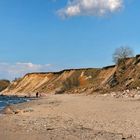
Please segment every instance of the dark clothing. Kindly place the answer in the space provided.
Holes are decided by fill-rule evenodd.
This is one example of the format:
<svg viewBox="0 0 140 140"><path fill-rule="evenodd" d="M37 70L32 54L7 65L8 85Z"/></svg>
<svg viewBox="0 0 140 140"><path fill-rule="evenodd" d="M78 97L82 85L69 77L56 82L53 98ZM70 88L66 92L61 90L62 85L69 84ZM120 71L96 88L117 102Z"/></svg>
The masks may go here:
<svg viewBox="0 0 140 140"><path fill-rule="evenodd" d="M39 97L39 93L37 91L36 96L37 99Z"/></svg>

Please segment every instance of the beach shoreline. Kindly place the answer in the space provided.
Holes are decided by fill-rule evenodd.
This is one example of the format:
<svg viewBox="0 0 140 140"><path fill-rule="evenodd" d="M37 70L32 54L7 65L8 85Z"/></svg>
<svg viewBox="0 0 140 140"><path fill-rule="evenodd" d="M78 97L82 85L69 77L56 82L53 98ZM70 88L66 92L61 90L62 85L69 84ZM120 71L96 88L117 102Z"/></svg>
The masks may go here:
<svg viewBox="0 0 140 140"><path fill-rule="evenodd" d="M95 139L116 140L126 139L130 140L136 139L140 139L140 108L139 106L140 104L139 100L131 99L125 99L121 98L117 99L109 96L97 95L72 95L64 94L62 95L48 95L47 97L41 98L27 102L13 105L13 108L20 111L16 114L7 114L0 117L0 125L4 127L0 127L0 137L4 140L13 140L17 139L20 140L27 140L25 139L33 140L63 140L61 139L68 140L79 140L84 139L91 140Z"/></svg>
<svg viewBox="0 0 140 140"><path fill-rule="evenodd" d="M12 96L0 95L0 115L6 107L9 106L16 104L17 104L30 101L31 100L36 99L34 98L24 97Z"/></svg>

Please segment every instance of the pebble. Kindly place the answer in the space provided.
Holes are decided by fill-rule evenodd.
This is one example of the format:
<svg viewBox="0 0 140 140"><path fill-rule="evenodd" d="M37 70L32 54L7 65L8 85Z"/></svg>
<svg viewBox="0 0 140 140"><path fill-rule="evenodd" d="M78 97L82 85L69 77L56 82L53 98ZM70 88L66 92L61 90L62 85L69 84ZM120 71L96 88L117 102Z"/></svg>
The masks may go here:
<svg viewBox="0 0 140 140"><path fill-rule="evenodd" d="M125 91L120 92L122 91L114 92L112 92L111 95L112 97L121 98L131 98L140 99L140 91L138 90L123 90ZM105 95L106 95L106 94L105 93Z"/></svg>

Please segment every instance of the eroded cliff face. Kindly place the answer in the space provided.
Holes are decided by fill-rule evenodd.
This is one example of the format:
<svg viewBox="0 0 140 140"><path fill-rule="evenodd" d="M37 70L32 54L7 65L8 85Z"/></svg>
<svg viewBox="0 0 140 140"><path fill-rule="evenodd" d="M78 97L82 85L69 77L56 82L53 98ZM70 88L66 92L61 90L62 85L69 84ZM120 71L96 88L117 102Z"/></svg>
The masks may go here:
<svg viewBox="0 0 140 140"><path fill-rule="evenodd" d="M37 92L47 94L54 94L67 92L72 93L81 93L86 91L88 94L99 91L116 90L122 90L130 88L135 88L140 87L140 57L138 54L136 57L127 59L124 61L125 63L120 64L116 66L111 66L100 69L93 68L87 69L76 69L64 70L59 72L41 73L34 73L26 74L24 77L13 82L2 92L5 95L24 95L29 96L34 94Z"/></svg>
<svg viewBox="0 0 140 140"><path fill-rule="evenodd" d="M34 73L26 74L23 78L19 79L16 81L12 82L10 86L6 89L3 92L4 95L25 95L29 96L36 92L49 94L50 93L61 93L74 90L79 89L79 91L83 89L84 88L92 88L92 90L95 90L102 87L105 83L108 78L113 74L116 68L114 67L108 67L110 68L100 69L81 69L65 70L60 72L52 73Z"/></svg>

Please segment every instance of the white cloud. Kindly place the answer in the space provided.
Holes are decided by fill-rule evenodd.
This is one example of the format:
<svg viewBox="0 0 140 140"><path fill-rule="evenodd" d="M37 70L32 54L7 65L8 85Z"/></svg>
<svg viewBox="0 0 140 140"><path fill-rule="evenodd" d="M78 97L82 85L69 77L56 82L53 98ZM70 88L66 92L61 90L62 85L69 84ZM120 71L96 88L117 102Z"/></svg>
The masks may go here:
<svg viewBox="0 0 140 140"><path fill-rule="evenodd" d="M26 73L37 72L43 72L52 71L53 69L53 65L49 64L39 65L41 64L36 64L30 63L32 62L26 63L18 62L13 64L7 63L2 62L1 64L0 62L0 79L10 79L10 80L15 78L16 77L20 77L26 74Z"/></svg>
<svg viewBox="0 0 140 140"><path fill-rule="evenodd" d="M58 10L58 14L62 17L64 18L73 16L86 15L102 16L108 13L113 13L120 10L123 6L123 0L69 0L67 6L62 9Z"/></svg>

